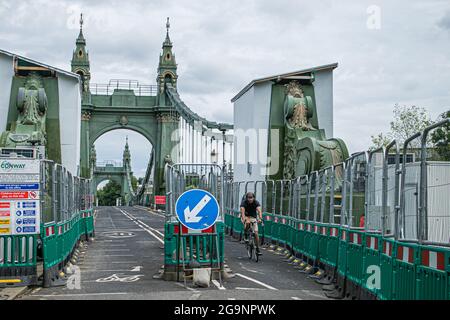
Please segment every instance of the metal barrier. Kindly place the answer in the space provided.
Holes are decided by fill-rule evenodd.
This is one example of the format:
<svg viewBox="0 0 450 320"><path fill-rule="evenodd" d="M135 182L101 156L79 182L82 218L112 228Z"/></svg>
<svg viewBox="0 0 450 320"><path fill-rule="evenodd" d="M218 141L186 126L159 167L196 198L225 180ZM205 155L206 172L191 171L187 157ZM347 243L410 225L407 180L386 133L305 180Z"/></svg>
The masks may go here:
<svg viewBox="0 0 450 320"><path fill-rule="evenodd" d="M380 148L367 153L361 152L332 167L289 181L285 180L267 181L263 195L265 204L271 202L272 206L265 205L264 212L265 225L264 232L264 241L290 250L295 258L303 259L299 266L300 270L325 268L325 277L317 280L323 284L328 296L337 298L370 299L450 299L450 196L450 161L431 161L427 155L427 137L431 131L450 123L448 119L431 126L407 139L401 148L394 139L386 148ZM416 139L420 139L420 162L407 157L409 146Z"/></svg>
<svg viewBox="0 0 450 320"><path fill-rule="evenodd" d="M218 273L220 281L224 265L224 242L225 228L224 221L226 213L226 206L224 172L220 166L213 164L176 164L172 165L166 164L165 172L167 203L167 209L165 213L164 256L164 279L180 281L180 274L186 283L187 274L198 268L210 268ZM218 201L220 208L220 214L214 226L201 232L194 232L181 224L176 217L175 206L176 201L182 193L193 188L203 189L211 193ZM232 197L230 204L233 208L236 199Z"/></svg>
<svg viewBox="0 0 450 320"><path fill-rule="evenodd" d="M27 235L0 235L0 286L8 286L15 285L20 286L41 284L45 287L65 284L66 278L63 271L66 264L71 258L75 248L80 239L88 239L94 235L92 192L91 181L72 176L64 167L47 160L41 160L39 171L40 234ZM37 266L42 260L43 276L42 282L38 279Z"/></svg>

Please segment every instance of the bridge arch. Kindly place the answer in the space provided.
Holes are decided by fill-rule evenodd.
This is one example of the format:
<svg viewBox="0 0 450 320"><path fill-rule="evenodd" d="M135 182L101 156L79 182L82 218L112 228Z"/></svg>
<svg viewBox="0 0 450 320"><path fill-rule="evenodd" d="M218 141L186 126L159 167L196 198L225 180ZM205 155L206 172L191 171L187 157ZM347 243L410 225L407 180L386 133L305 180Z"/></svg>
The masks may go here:
<svg viewBox="0 0 450 320"><path fill-rule="evenodd" d="M122 129L125 130L130 130L138 133L145 137L149 141L153 148L155 147L156 136L154 136L155 132L148 128L146 128L140 125L132 124L134 123L129 123L125 126L119 123L114 124L105 124L104 126L100 126L94 125L94 129L89 133L91 133L90 140L90 146L94 145L97 139L103 135L113 131Z"/></svg>

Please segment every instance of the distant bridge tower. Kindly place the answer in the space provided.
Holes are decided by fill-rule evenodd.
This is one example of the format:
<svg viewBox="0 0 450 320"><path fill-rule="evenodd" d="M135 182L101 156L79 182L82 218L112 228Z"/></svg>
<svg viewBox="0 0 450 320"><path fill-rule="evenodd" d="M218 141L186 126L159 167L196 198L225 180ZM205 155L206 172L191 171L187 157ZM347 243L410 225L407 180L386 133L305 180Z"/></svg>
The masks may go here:
<svg viewBox="0 0 450 320"><path fill-rule="evenodd" d="M158 69L158 75L156 80L158 87L159 106L163 106L167 105L166 100L165 87L165 83L171 83L175 89L177 86L177 66L175 56L172 51L173 45L170 39L169 33L170 25L169 18L167 18L166 27L167 31L165 40L162 46L162 52L160 55Z"/></svg>
<svg viewBox="0 0 450 320"><path fill-rule="evenodd" d="M82 28L83 26L83 16L81 13L80 20L80 31L77 39L76 40L76 47L73 53L71 64L71 71L80 75L82 84L83 102L89 101L89 97L90 93L89 86L91 77L90 70L89 54L86 50L86 41L84 37Z"/></svg>

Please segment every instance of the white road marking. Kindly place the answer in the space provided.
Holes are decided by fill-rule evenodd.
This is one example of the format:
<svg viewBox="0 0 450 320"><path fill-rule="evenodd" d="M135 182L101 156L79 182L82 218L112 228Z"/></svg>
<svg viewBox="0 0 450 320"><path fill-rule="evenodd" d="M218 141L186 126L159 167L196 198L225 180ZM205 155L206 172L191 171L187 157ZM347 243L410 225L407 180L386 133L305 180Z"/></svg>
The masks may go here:
<svg viewBox="0 0 450 320"><path fill-rule="evenodd" d="M239 273L235 273L236 275L253 282L265 287L272 290L279 290L275 288L262 282L252 278Z"/></svg>
<svg viewBox="0 0 450 320"><path fill-rule="evenodd" d="M153 228L146 226L148 227L143 226L143 222L133 217L127 212L121 209L117 209L121 212L127 217L144 230L156 239L161 243L164 244L164 240L155 235L150 229L154 229ZM164 235L158 231L156 232L160 233L163 237Z"/></svg>
<svg viewBox="0 0 450 320"><path fill-rule="evenodd" d="M185 287L183 284L179 283L175 283L175 284L188 290L193 292L198 293L199 291L195 289L189 287Z"/></svg>
<svg viewBox="0 0 450 320"><path fill-rule="evenodd" d="M221 287L220 284L217 280L213 279L212 282L219 290L226 290L226 288L222 285Z"/></svg>
<svg viewBox="0 0 450 320"><path fill-rule="evenodd" d="M240 261L239 264L242 268L243 269L250 272L255 273L261 274L263 275L264 273L254 270L249 269L244 266Z"/></svg>
<svg viewBox="0 0 450 320"><path fill-rule="evenodd" d="M165 218L166 217L162 214L155 212L152 210L148 208L140 206L134 206L134 207L147 212L157 216Z"/></svg>
<svg viewBox="0 0 450 320"><path fill-rule="evenodd" d="M298 297L290 297L294 300L304 300Z"/></svg>
<svg viewBox="0 0 450 320"><path fill-rule="evenodd" d="M198 300L200 298L201 294L199 293L194 293L190 298L189 296L189 300Z"/></svg>
<svg viewBox="0 0 450 320"><path fill-rule="evenodd" d="M264 290L266 289L258 288L251 288L239 287L234 288L237 290Z"/></svg>
<svg viewBox="0 0 450 320"><path fill-rule="evenodd" d="M71 294L56 294L38 295L32 295L35 297L53 297L72 296L88 296L115 295L126 295L131 293L123 292L114 292L112 293L89 293Z"/></svg>

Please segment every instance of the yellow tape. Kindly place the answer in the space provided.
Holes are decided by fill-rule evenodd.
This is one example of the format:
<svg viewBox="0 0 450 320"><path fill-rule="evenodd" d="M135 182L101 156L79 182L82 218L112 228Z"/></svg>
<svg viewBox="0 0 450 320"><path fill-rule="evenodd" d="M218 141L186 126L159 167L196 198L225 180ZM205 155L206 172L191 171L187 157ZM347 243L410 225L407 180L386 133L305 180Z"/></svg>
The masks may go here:
<svg viewBox="0 0 450 320"><path fill-rule="evenodd" d="M0 234L10 234L10 229L8 228L0 228Z"/></svg>
<svg viewBox="0 0 450 320"><path fill-rule="evenodd" d="M19 283L23 281L20 279L11 279L1 280L0 278L0 283Z"/></svg>

